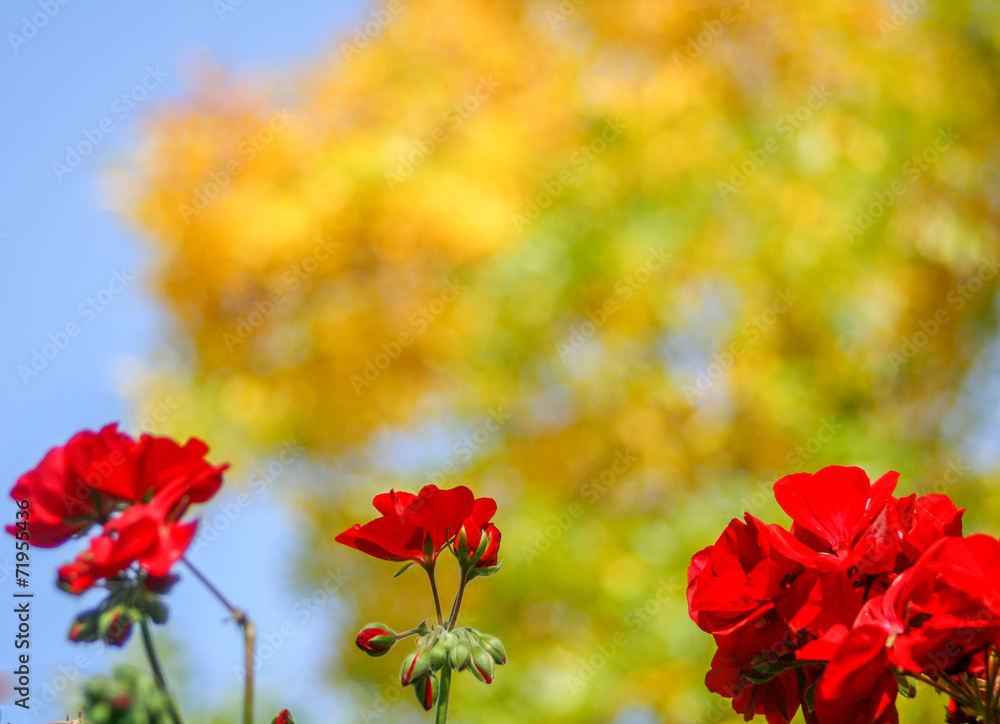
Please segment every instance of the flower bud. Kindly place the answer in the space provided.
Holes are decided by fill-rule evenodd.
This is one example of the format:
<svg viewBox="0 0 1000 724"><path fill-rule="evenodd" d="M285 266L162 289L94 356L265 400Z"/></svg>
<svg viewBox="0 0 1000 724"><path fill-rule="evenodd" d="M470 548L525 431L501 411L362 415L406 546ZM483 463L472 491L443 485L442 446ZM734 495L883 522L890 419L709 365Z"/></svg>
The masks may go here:
<svg viewBox="0 0 1000 724"><path fill-rule="evenodd" d="M461 638L450 648L449 659L451 668L456 671L462 671L469 665L471 653L471 647L468 642Z"/></svg>
<svg viewBox="0 0 1000 724"><path fill-rule="evenodd" d="M98 636L98 616L96 610L90 610L82 613L77 616L73 624L69 633L69 639L75 642L92 642L97 640Z"/></svg>
<svg viewBox="0 0 1000 724"><path fill-rule="evenodd" d="M294 724L294 720L287 709L284 709L273 719L271 724Z"/></svg>
<svg viewBox="0 0 1000 724"><path fill-rule="evenodd" d="M362 629L356 639L356 644L361 650L374 657L381 656L387 653L397 641L397 635L393 630L384 624L378 623L371 623Z"/></svg>
<svg viewBox="0 0 1000 724"><path fill-rule="evenodd" d="M401 684L405 687L425 676L430 671L431 665L431 655L429 650L425 648L412 652L404 661L400 672Z"/></svg>
<svg viewBox="0 0 1000 724"><path fill-rule="evenodd" d="M449 650L448 646L444 642L440 642L431 648L431 668L435 671L439 670L448 662Z"/></svg>
<svg viewBox="0 0 1000 724"><path fill-rule="evenodd" d="M98 627L101 638L110 645L123 646L130 636L133 622L132 618L123 608L115 608L100 615Z"/></svg>
<svg viewBox="0 0 1000 724"><path fill-rule="evenodd" d="M470 566L470 551L468 543L468 536L465 525L462 525L456 538L454 548L461 567L466 568Z"/></svg>
<svg viewBox="0 0 1000 724"><path fill-rule="evenodd" d="M159 599L152 599L145 604L145 611L153 622L157 624L165 624L168 618L168 610L166 605Z"/></svg>
<svg viewBox="0 0 1000 724"><path fill-rule="evenodd" d="M428 674L414 682L414 692L419 702L424 709L429 711L436 704L439 690L438 681L434 674Z"/></svg>
<svg viewBox="0 0 1000 724"><path fill-rule="evenodd" d="M491 683L495 674L495 665L493 657L481 647L477 646L472 648L471 657L471 669L474 675L481 681L487 684Z"/></svg>
<svg viewBox="0 0 1000 724"><path fill-rule="evenodd" d="M494 636L487 634L479 634L480 646L489 653L497 664L507 664L507 656L504 646L500 640Z"/></svg>

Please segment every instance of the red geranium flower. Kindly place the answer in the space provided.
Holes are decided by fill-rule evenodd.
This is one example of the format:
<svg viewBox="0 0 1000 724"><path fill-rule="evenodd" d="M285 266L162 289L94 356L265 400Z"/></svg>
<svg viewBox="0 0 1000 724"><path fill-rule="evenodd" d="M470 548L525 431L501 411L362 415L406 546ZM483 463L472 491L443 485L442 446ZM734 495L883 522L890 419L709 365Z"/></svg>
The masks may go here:
<svg viewBox="0 0 1000 724"><path fill-rule="evenodd" d="M821 555L816 564L827 567L831 564L842 569L858 567L871 574L894 569L898 549L898 539L890 529L884 513L900 474L890 471L872 485L863 470L857 467L829 466L814 474L800 473L787 476L774 483L774 492L778 504L794 521L791 531L796 538Z"/></svg>
<svg viewBox="0 0 1000 724"><path fill-rule="evenodd" d="M432 485L427 485L416 495L410 493L393 491L375 496L372 504L383 516L363 525L356 524L336 537L338 542L383 560L396 561L412 560L426 567L434 563L440 550L447 545L473 511L475 498L471 490L462 486L443 491Z"/></svg>
<svg viewBox="0 0 1000 724"><path fill-rule="evenodd" d="M729 634L742 627L755 624L769 612L776 612L785 624L800 610L817 579L816 571L807 571L801 563L788 557L775 547L775 531L748 513L744 522L734 519L716 543L694 555L689 572L688 599L690 617L706 632L721 635Z"/></svg>
<svg viewBox="0 0 1000 724"><path fill-rule="evenodd" d="M118 430L115 423L96 431L83 431L74 435L66 445L50 450L36 468L20 477L10 495L16 500L29 499L31 515L27 524L31 543L40 547L56 547L72 537L84 533L91 525L107 523L115 512L128 505L148 502L154 494L170 485L182 487L184 503L205 502L218 491L227 465L213 466L203 458L209 449L201 440L191 439L183 447L169 438L143 435L138 442ZM7 532L16 533L16 527L8 525Z"/></svg>
<svg viewBox="0 0 1000 724"><path fill-rule="evenodd" d="M59 585L69 592L78 594L90 588L100 580L114 577L135 563L156 580L169 576L171 568L183 555L194 536L198 521L185 523L177 522L187 507L184 499L177 497L185 491L180 480L156 494L150 503L133 505L104 525L103 534L92 539L89 548L77 557L76 561L59 568Z"/></svg>
<svg viewBox="0 0 1000 724"><path fill-rule="evenodd" d="M818 724L899 724L895 703L898 692L898 684L892 669L886 645L888 634L879 627L867 625L859 626L848 632L846 627L839 625L830 629L824 638L807 645L796 653L801 660L829 660L816 686L814 721Z"/></svg>

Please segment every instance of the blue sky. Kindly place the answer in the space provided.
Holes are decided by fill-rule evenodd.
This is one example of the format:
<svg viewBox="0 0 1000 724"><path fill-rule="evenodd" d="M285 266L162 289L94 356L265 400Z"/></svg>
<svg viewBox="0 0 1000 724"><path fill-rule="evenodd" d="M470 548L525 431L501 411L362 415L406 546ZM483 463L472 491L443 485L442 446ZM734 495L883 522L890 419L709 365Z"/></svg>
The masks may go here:
<svg viewBox="0 0 1000 724"><path fill-rule="evenodd" d="M255 0L197 0L132 3L73 0L4 1L0 6L0 79L6 111L0 117L4 164L0 168L0 399L3 403L3 433L0 437L0 482L9 486L50 448L80 429L131 418L128 403L118 393L114 377L123 360L150 354L165 320L142 284L148 261L144 247L133 237L101 195L101 172L133 148L144 113L184 92L183 77L197 59L207 56L240 74L294 67L361 23L369 8L362 1L299 1L293 4ZM290 575L296 541L295 522L288 511L279 512L283 522L274 526L274 505L250 505L197 561L235 602L247 602L263 633L277 643L283 623L295 629L261 668L261 701L282 695L301 712L300 721L329 719L343 701L317 691L322 662L345 645L343 632L334 631L338 612L333 600L302 606L310 592L293 588ZM55 570L72 552L32 550L32 697L41 698L47 684L59 689L74 676L74 661L83 654L83 676L104 672L126 658L137 659L139 644L131 641L125 652L99 652L72 644L65 639L73 614L96 599L75 599L52 585ZM189 579L171 593L173 623L170 627L190 674L190 695L215 704L239 696L232 668L239 662L240 638L219 605ZM62 703L26 712L11 705L8 691L0 691L3 724L61 720L67 712ZM14 619L6 602L0 608L0 670L12 670ZM10 596L13 538L0 538L0 595ZM13 519L14 505L4 496L0 509L5 521ZM89 143L94 150L77 158L70 156L66 145L86 150ZM215 514L228 500L223 496L207 514ZM257 720L269 722L271 714L260 710Z"/></svg>

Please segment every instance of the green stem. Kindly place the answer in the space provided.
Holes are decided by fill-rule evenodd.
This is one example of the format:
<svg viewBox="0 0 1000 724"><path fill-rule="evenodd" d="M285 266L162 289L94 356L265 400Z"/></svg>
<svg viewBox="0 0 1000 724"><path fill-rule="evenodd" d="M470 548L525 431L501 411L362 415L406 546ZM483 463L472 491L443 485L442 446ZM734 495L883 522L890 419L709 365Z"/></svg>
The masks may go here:
<svg viewBox="0 0 1000 724"><path fill-rule="evenodd" d="M443 625L443 617L439 594L435 578L435 565L432 564L424 567L424 568L428 575L434 599L438 625Z"/></svg>
<svg viewBox="0 0 1000 724"><path fill-rule="evenodd" d="M447 627L449 631L453 630L456 624L464 595L465 589L469 581L468 575L468 571L463 569L461 575L460 584L453 605Z"/></svg>
<svg viewBox="0 0 1000 724"><path fill-rule="evenodd" d="M446 663L440 672L440 685L436 716L436 724L446 724L448 712L450 694L451 672L451 667Z"/></svg>
<svg viewBox="0 0 1000 724"><path fill-rule="evenodd" d="M151 631L147 620L144 616L140 621L140 625L144 647L157 685L166 698L168 706L168 712L173 724L183 724L180 714L170 693L158 658L155 649Z"/></svg>
<svg viewBox="0 0 1000 724"><path fill-rule="evenodd" d="M254 676L254 654L256 634L256 626L243 610L235 606L188 560L184 558L184 562L191 571L222 604L231 614L243 632L245 649L244 719L244 724L253 724Z"/></svg>

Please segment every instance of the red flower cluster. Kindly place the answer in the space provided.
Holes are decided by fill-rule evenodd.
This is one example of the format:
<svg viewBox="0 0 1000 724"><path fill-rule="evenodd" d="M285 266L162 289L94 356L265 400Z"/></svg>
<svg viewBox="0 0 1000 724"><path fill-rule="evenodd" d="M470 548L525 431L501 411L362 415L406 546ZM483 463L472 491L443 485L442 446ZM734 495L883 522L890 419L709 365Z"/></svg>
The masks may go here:
<svg viewBox="0 0 1000 724"><path fill-rule="evenodd" d="M29 538L34 546L52 548L83 534L94 525L104 526L100 535L92 539L88 549L59 570L59 585L72 593L82 593L101 579L112 578L136 563L153 578L164 578L189 545L198 522L179 522L191 504L208 501L220 488L227 465L213 466L204 459L209 448L200 440L192 439L182 446L170 438L142 435L138 441L121 432L114 423L97 432L84 431L74 435L66 445L50 450L36 468L20 477L10 494L13 499L30 501ZM16 535L16 527L8 525L7 531Z"/></svg>
<svg viewBox="0 0 1000 724"><path fill-rule="evenodd" d="M476 498L470 489L460 486L447 490L438 489L435 485L426 485L416 494L392 491L374 496L373 505L383 516L363 525L355 525L336 537L336 541L380 559L392 561L413 561L425 567L432 566L440 552L451 543L459 554L458 533L464 528L468 548L475 552L485 534L489 536L489 542L482 557L476 564L477 569L496 566L501 537L499 530L490 522L497 509L495 501L489 498Z"/></svg>
<svg viewBox="0 0 1000 724"><path fill-rule="evenodd" d="M872 484L860 468L832 466L815 473L786 476L774 485L776 500L793 521L791 529L765 524L748 513L743 521L733 520L716 544L694 554L689 571L688 601L691 618L714 637L718 648L705 682L710 690L733 699L733 707L748 719L762 713L770 724L788 724L801 706L809 724L860 724L898 722L895 701L901 681L912 675L959 699L963 691L976 691L988 668L996 678L996 648L1000 641L1000 594L991 579L1000 568L1000 542L985 535L962 536L961 511L946 495L893 497L898 475L890 472ZM956 716L964 710L982 711L990 702L964 700L950 704Z"/></svg>

